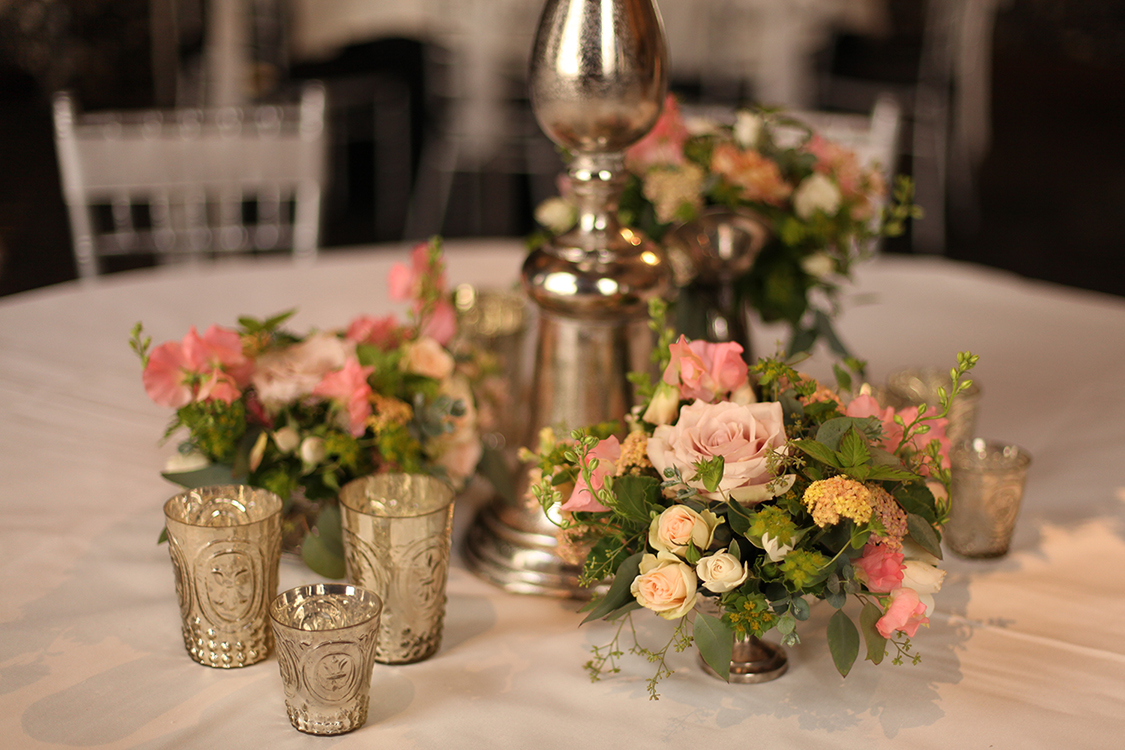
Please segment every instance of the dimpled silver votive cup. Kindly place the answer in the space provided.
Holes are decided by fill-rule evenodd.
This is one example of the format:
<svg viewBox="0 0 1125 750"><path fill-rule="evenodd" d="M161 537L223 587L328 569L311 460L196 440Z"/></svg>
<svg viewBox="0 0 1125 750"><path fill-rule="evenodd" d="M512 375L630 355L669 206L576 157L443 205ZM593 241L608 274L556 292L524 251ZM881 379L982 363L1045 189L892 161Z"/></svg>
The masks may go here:
<svg viewBox="0 0 1125 750"><path fill-rule="evenodd" d="M1000 557L1007 553L1021 501L1031 458L1027 452L1017 446L978 438L958 445L951 452L951 507L950 518L943 532L943 538L952 550L960 556L972 558Z"/></svg>
<svg viewBox="0 0 1125 750"><path fill-rule="evenodd" d="M285 695L287 712L293 726L301 732L318 735L342 734L360 728L367 720L375 646L382 608L381 600L369 590L346 584L313 584L295 588L279 595L270 605L269 612L277 644L278 660Z"/></svg>
<svg viewBox="0 0 1125 750"><path fill-rule="evenodd" d="M375 658L379 663L402 664L424 660L437 652L441 642L445 609L454 493L452 487L438 479L423 475L387 473L357 479L345 486L340 495L347 580L372 591L382 599L384 607Z"/></svg>
<svg viewBox="0 0 1125 750"><path fill-rule="evenodd" d="M267 658L273 642L266 607L277 592L281 539L281 498L267 490L237 485L217 485L190 490L169 498L164 507L169 548L182 620L182 631L186 649L195 661L211 667L228 668L247 666Z"/></svg>

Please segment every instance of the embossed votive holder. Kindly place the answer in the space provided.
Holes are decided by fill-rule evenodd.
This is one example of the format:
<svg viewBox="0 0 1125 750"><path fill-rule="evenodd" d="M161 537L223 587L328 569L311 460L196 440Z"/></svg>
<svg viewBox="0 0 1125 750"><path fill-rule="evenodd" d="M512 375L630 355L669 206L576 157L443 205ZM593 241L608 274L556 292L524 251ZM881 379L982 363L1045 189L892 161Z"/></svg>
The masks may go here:
<svg viewBox="0 0 1125 750"><path fill-rule="evenodd" d="M972 558L986 558L1004 556L1008 551L1023 493L1027 472L1031 462L1031 456L1018 446L978 438L958 444L951 452L951 513L942 535L949 546L957 555Z"/></svg>
<svg viewBox="0 0 1125 750"><path fill-rule="evenodd" d="M380 599L369 590L346 584L313 584L292 589L277 596L268 609L277 643L278 661L285 694L287 711L292 725L301 732L318 735L341 734L360 728L367 720L375 646L382 607Z"/></svg>
<svg viewBox="0 0 1125 750"><path fill-rule="evenodd" d="M164 506L168 539L182 621L182 629L186 650L195 661L211 667L228 668L247 666L267 658L273 642L266 608L277 592L281 537L282 499L267 490L238 485L218 485L189 490L170 498Z"/></svg>
<svg viewBox="0 0 1125 750"><path fill-rule="evenodd" d="M340 493L340 497L347 577L349 581L372 591L382 599L384 607L375 655L375 661L387 664L402 664L420 661L432 656L440 647L445 610L454 492L447 483L426 475L387 473L361 478L347 484Z"/></svg>
<svg viewBox="0 0 1125 750"><path fill-rule="evenodd" d="M948 372L934 367L906 368L893 371L887 378L886 391L890 405L898 409L909 406L917 406L924 403L930 408L928 413L939 407L938 389L944 387L948 394L952 385ZM982 390L976 381L956 396L951 404L946 432L951 444L955 445L975 437L975 427Z"/></svg>

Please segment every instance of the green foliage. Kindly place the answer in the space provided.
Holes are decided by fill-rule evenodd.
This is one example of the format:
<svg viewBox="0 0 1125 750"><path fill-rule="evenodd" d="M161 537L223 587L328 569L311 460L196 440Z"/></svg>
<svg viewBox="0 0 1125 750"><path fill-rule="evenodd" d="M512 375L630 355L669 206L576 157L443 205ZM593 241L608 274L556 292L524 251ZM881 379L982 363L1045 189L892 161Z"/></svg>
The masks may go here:
<svg viewBox="0 0 1125 750"><path fill-rule="evenodd" d="M339 508L333 504L324 504L317 518L315 529L304 539L301 552L303 560L310 569L319 574L331 579L342 579L345 574L344 549L342 539L341 518Z"/></svg>
<svg viewBox="0 0 1125 750"><path fill-rule="evenodd" d="M729 682L729 670L733 648L733 630L720 618L698 611L695 616L693 631L694 640L702 657L721 679Z"/></svg>
<svg viewBox="0 0 1125 750"><path fill-rule="evenodd" d="M859 634L852 620L841 610L837 610L829 620L827 632L830 651L836 668L843 677L847 676L858 655L859 647Z"/></svg>

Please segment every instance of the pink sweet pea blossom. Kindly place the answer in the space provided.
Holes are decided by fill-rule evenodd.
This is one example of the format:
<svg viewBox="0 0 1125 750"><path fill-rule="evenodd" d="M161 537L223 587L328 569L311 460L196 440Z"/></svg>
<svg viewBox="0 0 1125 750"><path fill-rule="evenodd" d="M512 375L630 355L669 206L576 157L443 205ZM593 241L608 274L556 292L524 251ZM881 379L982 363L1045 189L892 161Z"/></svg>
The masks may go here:
<svg viewBox="0 0 1125 750"><path fill-rule="evenodd" d="M445 298L441 298L436 304L422 325L420 332L421 336L427 336L433 339L443 346L447 345L452 339L456 333L456 315L453 305Z"/></svg>
<svg viewBox="0 0 1125 750"><path fill-rule="evenodd" d="M901 587L903 581L904 555L886 546L868 543L865 547L862 556L854 561L854 565L857 570L857 576L866 586L869 591L876 593L889 593Z"/></svg>
<svg viewBox="0 0 1125 750"><path fill-rule="evenodd" d="M668 94L662 113L651 131L643 138L626 151L626 159L630 170L642 172L653 166L662 165L676 166L684 163L683 145L690 136L674 95Z"/></svg>
<svg viewBox="0 0 1125 750"><path fill-rule="evenodd" d="M890 638L895 631L901 631L909 637L914 637L919 626L923 624L928 624L929 620L926 616L926 605L920 601L919 595L912 589L901 587L891 592L891 602L887 607L883 616L876 623L876 629L885 638Z"/></svg>
<svg viewBox="0 0 1125 750"><path fill-rule="evenodd" d="M190 385L191 372L190 363L184 353L182 343L173 341L161 344L151 351L147 365L142 373L142 381L147 395L158 405L169 408L178 409L192 402L194 394Z"/></svg>
<svg viewBox="0 0 1125 750"><path fill-rule="evenodd" d="M566 512L604 512L609 510L596 499L595 493L603 487L605 477L615 472L615 464L621 455L621 446L617 437L611 436L602 440L590 450L582 464L583 470L589 463L589 459L593 458L598 460L597 466L591 471L591 483L587 483L582 471L580 471L570 498L559 509Z"/></svg>
<svg viewBox="0 0 1125 750"><path fill-rule="evenodd" d="M892 453L899 447L903 437L903 427L897 424L894 419L896 411L891 407L881 407L874 397L864 394L852 400L845 409L845 416L862 418L874 416L881 421L883 432L883 447ZM927 422L930 427L929 432L921 435L915 434L908 443L915 451L920 451L933 439L938 439L943 463L947 463L951 442L946 433L948 421L945 417ZM918 417L918 407L910 406L897 412L907 426ZM922 466L923 475L928 476L928 467Z"/></svg>
<svg viewBox="0 0 1125 750"><path fill-rule="evenodd" d="M402 330L395 316L393 314L378 318L367 316L360 316L351 321L346 331L345 338L358 344L366 344L375 346L381 350L386 351L396 348L402 341Z"/></svg>
<svg viewBox="0 0 1125 750"><path fill-rule="evenodd" d="M193 325L182 342L184 352L196 372L209 372L221 370L227 373L238 388L244 388L248 383L253 364L243 353L241 339L238 332L215 325L211 325L201 338Z"/></svg>
<svg viewBox="0 0 1125 750"><path fill-rule="evenodd" d="M194 401L220 400L231 403L241 395L241 390L248 383L253 364L242 352L241 340L237 332L212 325L201 337L193 325L181 342L167 342L155 348L150 354L142 379L146 392L158 405L178 409Z"/></svg>
<svg viewBox="0 0 1125 750"><path fill-rule="evenodd" d="M332 399L343 405L347 409L349 430L353 436L358 437L364 433L367 419L371 414L370 398L372 391L367 379L375 369L371 366L365 367L361 366L356 358L349 358L342 369L325 374L312 393L316 395Z"/></svg>
<svg viewBox="0 0 1125 750"><path fill-rule="evenodd" d="M420 333L434 339L443 345L447 344L456 332L456 318L454 309L446 296L447 282L439 264L431 263L430 250L428 243L419 243L412 251L411 267L398 263L393 266L387 278L391 297L399 301L413 300L412 309L416 317L425 314L425 318L419 321Z"/></svg>
<svg viewBox="0 0 1125 750"><path fill-rule="evenodd" d="M670 346L671 359L663 374L663 381L669 385L679 387L681 399L711 401L717 396L725 396L747 383L748 377L746 364L741 358L742 346L734 342L714 343L699 340L688 342L685 336L681 335L680 339Z"/></svg>

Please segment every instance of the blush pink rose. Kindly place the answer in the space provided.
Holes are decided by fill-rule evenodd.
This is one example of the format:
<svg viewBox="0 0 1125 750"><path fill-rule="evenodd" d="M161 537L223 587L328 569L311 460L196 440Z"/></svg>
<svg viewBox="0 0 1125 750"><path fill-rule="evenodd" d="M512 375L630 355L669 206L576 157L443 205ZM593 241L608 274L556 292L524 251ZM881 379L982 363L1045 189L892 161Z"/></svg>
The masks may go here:
<svg viewBox="0 0 1125 750"><path fill-rule="evenodd" d="M312 394L334 400L345 407L348 419L348 429L353 436L359 437L366 431L366 419L371 415L371 405L370 398L372 391L367 379L374 370L372 366L362 367L354 357L349 358L342 369L325 374L318 385L314 388Z"/></svg>
<svg viewBox="0 0 1125 750"><path fill-rule="evenodd" d="M891 592L891 602L887 607L883 616L876 623L876 629L885 638L889 638L897 631L901 631L909 637L914 637L919 626L924 624L928 624L930 620L926 616L926 605L922 603L917 592L909 588L901 587Z"/></svg>
<svg viewBox="0 0 1125 750"><path fill-rule="evenodd" d="M862 555L852 563L857 570L857 575L870 591L876 593L888 593L902 586L905 567L903 554L885 546L868 543L865 547Z"/></svg>
<svg viewBox="0 0 1125 750"><path fill-rule="evenodd" d="M662 378L665 383L679 388L681 398L687 400L698 399L709 401L718 396L723 397L748 383L748 369L741 357L743 348L736 342L714 343L698 340L689 342L682 334L680 339L670 346L670 361L663 374Z"/></svg>
<svg viewBox="0 0 1125 750"><path fill-rule="evenodd" d="M689 133L674 95L669 94L666 99L662 113L649 133L626 151L626 159L629 169L638 172L643 172L654 166L663 165L677 166L685 162L683 148Z"/></svg>
<svg viewBox="0 0 1125 750"><path fill-rule="evenodd" d="M302 397L309 395L321 381L325 374L342 368L349 359L355 356L355 343L325 331L308 337L303 341L283 349L267 352L259 356L252 380L261 402L267 410L274 411L291 404Z"/></svg>
<svg viewBox="0 0 1125 750"><path fill-rule="evenodd" d="M568 512L605 512L609 510L598 501L595 493L602 489L605 477L615 472L615 464L621 454L620 442L615 435L602 440L590 450L582 464L582 468L588 465L591 458L598 460L597 466L591 471L591 482L587 484L583 471L580 471L570 498L559 509Z"/></svg>
<svg viewBox="0 0 1125 750"><path fill-rule="evenodd" d="M771 450L781 450L786 442L781 404L774 402L740 404L725 402L710 404L697 400L681 408L679 419L675 424L657 426L647 444L647 455L661 476L668 467L678 468L687 484L698 489L703 496L715 500L732 499L743 504L754 504L774 496L767 486L775 478L768 468L767 457ZM707 491L702 481L696 478L695 464L709 460L720 455L724 460L723 476L715 492Z"/></svg>

